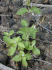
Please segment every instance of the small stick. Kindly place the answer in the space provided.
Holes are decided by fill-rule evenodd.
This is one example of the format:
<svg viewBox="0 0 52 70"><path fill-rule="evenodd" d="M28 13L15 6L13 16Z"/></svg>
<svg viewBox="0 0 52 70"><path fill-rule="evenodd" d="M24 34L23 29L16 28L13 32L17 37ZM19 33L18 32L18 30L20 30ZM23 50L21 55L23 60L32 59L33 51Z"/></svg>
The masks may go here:
<svg viewBox="0 0 52 70"><path fill-rule="evenodd" d="M41 23L37 23L38 25L47 30L52 33L52 31L50 30L49 30L41 25L39 24Z"/></svg>
<svg viewBox="0 0 52 70"><path fill-rule="evenodd" d="M47 64L52 65L52 63L39 59L33 59L31 60L35 60L43 62Z"/></svg>
<svg viewBox="0 0 52 70"><path fill-rule="evenodd" d="M52 5L48 5L42 4L30 3L30 7L32 4L32 6L41 7L47 7L52 8ZM26 5L26 3L22 4L25 5Z"/></svg>

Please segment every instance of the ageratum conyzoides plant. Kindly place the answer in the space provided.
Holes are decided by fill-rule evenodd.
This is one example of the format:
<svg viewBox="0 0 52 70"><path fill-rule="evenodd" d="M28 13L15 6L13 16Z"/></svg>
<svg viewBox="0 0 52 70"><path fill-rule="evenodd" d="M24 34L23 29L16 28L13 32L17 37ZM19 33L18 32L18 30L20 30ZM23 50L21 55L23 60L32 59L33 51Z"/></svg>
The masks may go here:
<svg viewBox="0 0 52 70"><path fill-rule="evenodd" d="M29 27L29 23L25 20L23 19L22 18L21 23L22 26L20 30L15 33L20 34L22 35L22 39L20 36L16 37L13 37L11 40L11 35L15 34L14 33L14 30L12 30L8 32L4 32L5 37L4 35L3 38L4 42L8 43L7 44L7 47L10 47L8 52L8 56L11 56L15 54L15 52L19 50L19 53L12 58L12 60L17 62L22 61L23 66L27 67L28 65L27 60L30 60L32 56L31 55L30 51L33 52L34 55L40 55L40 50L35 46L36 44L36 39L35 41L36 34L38 31L35 27L34 23L31 27ZM18 15L22 15L28 12L34 12L38 14L42 13L41 12L37 7L31 7L31 9L28 9L24 7L20 9L19 9L16 14ZM27 3L28 7L29 6L30 0L28 0ZM33 40L31 42L29 39L30 36ZM25 52L25 50L26 50L26 51Z"/></svg>

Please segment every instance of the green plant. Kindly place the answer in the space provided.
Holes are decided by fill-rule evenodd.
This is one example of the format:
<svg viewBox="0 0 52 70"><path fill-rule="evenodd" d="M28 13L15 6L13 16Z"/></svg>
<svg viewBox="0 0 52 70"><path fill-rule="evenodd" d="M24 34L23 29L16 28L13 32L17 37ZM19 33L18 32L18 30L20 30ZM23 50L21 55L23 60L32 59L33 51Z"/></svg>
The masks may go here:
<svg viewBox="0 0 52 70"><path fill-rule="evenodd" d="M11 40L10 36L14 34L14 30L12 30L8 33L9 32L4 32L5 37L4 35L3 38L4 42L8 43L7 44L7 48L8 47L10 46L8 54L8 56L10 56L14 55L15 51L19 50L19 54L13 57L12 60L17 61L15 62L23 60L22 61L22 63L26 68L28 65L26 60L30 60L32 56L31 57L30 51L31 51L36 55L40 55L40 50L35 46L36 44L36 39L35 41L36 34L38 31L35 27L35 25L33 25L30 27L28 26L29 24L26 20L22 19L21 22L22 27L23 26L20 30L15 33L23 35L22 36L22 38L19 37L21 36L15 37L14 36ZM38 13L40 13L40 10L38 8L34 7L33 7L29 10L24 7L25 8L21 8L16 14L20 15L24 14L29 11L32 12L32 11ZM27 6L28 5L29 7L30 0L28 0ZM30 36L33 40L31 42L29 39ZM26 48L27 51L25 51Z"/></svg>
<svg viewBox="0 0 52 70"><path fill-rule="evenodd" d="M16 14L18 15L22 15L28 12L34 12L38 14L42 13L41 12L40 9L39 9L36 7L31 7L31 9L28 9L24 7L19 10L18 11ZM30 0L26 0L26 3L29 8Z"/></svg>
<svg viewBox="0 0 52 70"><path fill-rule="evenodd" d="M21 30L16 32L22 34L22 38L19 37L21 36L15 37L14 36L11 40L10 36L14 34L14 30L11 30L9 33L5 32L4 33L5 36L3 36L4 43L5 41L7 43L7 47L11 46L8 53L8 56L12 56L15 52L15 51L19 50L21 52L19 54L12 58L14 59L11 60L17 61L21 61L22 59L22 63L26 68L27 66L27 61L25 60L30 60L31 58L30 52L32 49L32 52L36 55L40 55L40 51L36 46L35 48L36 40L30 41L29 39L30 35L34 40L36 36L37 29L33 28L36 26L34 24L32 27L28 27L28 22L25 20L21 20L21 22L22 26L26 26L24 27L23 27L20 29ZM25 49L29 51L25 53L24 49L25 51Z"/></svg>

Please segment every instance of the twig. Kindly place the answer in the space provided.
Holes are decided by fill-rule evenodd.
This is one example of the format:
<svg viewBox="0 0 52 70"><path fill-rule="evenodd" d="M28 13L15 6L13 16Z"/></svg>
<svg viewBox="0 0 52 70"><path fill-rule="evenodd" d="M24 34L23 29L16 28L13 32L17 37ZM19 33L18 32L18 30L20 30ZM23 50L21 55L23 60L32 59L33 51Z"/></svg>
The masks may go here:
<svg viewBox="0 0 52 70"><path fill-rule="evenodd" d="M52 31L50 30L49 30L41 25L39 25L41 24L37 22L38 25L47 30L52 33Z"/></svg>
<svg viewBox="0 0 52 70"><path fill-rule="evenodd" d="M32 4L32 6L41 7L47 7L52 8L52 5L47 5L43 4L45 5L42 4L30 3L30 7ZM25 5L26 5L26 3L22 4Z"/></svg>
<svg viewBox="0 0 52 70"><path fill-rule="evenodd" d="M35 60L43 62L47 64L52 65L52 63L39 59L33 59L31 60Z"/></svg>
<svg viewBox="0 0 52 70"><path fill-rule="evenodd" d="M0 16L10 16L12 15L8 15L0 14Z"/></svg>

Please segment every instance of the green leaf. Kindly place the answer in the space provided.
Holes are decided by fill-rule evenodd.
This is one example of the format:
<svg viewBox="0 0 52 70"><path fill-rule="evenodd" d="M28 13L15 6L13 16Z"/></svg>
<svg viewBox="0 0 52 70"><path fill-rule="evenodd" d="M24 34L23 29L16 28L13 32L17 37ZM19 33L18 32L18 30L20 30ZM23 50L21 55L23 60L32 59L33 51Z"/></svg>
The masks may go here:
<svg viewBox="0 0 52 70"><path fill-rule="evenodd" d="M35 29L35 25L34 24L30 27L33 28Z"/></svg>
<svg viewBox="0 0 52 70"><path fill-rule="evenodd" d="M4 35L8 36L8 32L3 32Z"/></svg>
<svg viewBox="0 0 52 70"><path fill-rule="evenodd" d="M9 43L10 44L15 42L11 39L9 38L11 37L3 36L4 43L5 42Z"/></svg>
<svg viewBox="0 0 52 70"><path fill-rule="evenodd" d="M28 50L32 50L33 48L33 46L29 45L29 46L25 48Z"/></svg>
<svg viewBox="0 0 52 70"><path fill-rule="evenodd" d="M20 55L22 58L25 54L23 51L20 51Z"/></svg>
<svg viewBox="0 0 52 70"><path fill-rule="evenodd" d="M14 30L12 30L9 32L9 36L13 35L14 34Z"/></svg>
<svg viewBox="0 0 52 70"><path fill-rule="evenodd" d="M29 40L29 34L25 33L22 35L22 39L27 40Z"/></svg>
<svg viewBox="0 0 52 70"><path fill-rule="evenodd" d="M22 57L22 62L23 66L27 67L28 65L26 59L26 57Z"/></svg>
<svg viewBox="0 0 52 70"><path fill-rule="evenodd" d="M38 30L34 28L30 27L32 28L29 28L29 32L31 33L35 33L39 31Z"/></svg>
<svg viewBox="0 0 52 70"><path fill-rule="evenodd" d="M22 61L26 61L26 57L22 57Z"/></svg>
<svg viewBox="0 0 52 70"><path fill-rule="evenodd" d="M31 4L27 3L27 7L28 6Z"/></svg>
<svg viewBox="0 0 52 70"><path fill-rule="evenodd" d="M28 28L27 27L23 27L19 30L25 33L29 32L28 31Z"/></svg>
<svg viewBox="0 0 52 70"><path fill-rule="evenodd" d="M24 26L26 26L26 28L29 24L27 21L22 19L21 21L21 25Z"/></svg>
<svg viewBox="0 0 52 70"><path fill-rule="evenodd" d="M16 37L14 37L13 40L17 42L16 43L20 42L21 40L20 36Z"/></svg>
<svg viewBox="0 0 52 70"><path fill-rule="evenodd" d="M25 32L21 31L17 31L16 33L24 34L23 33Z"/></svg>
<svg viewBox="0 0 52 70"><path fill-rule="evenodd" d="M29 60L31 59L31 55L30 54L26 54L26 59Z"/></svg>
<svg viewBox="0 0 52 70"><path fill-rule="evenodd" d="M33 40L32 42L32 46L34 46L36 44L36 40Z"/></svg>
<svg viewBox="0 0 52 70"><path fill-rule="evenodd" d="M8 43L7 46L8 47L11 45Z"/></svg>
<svg viewBox="0 0 52 70"><path fill-rule="evenodd" d="M29 29L30 35L33 39L37 36L36 35L37 29L31 28Z"/></svg>
<svg viewBox="0 0 52 70"><path fill-rule="evenodd" d="M16 55L15 58L14 56L12 60L15 61L21 61L21 59L20 55Z"/></svg>
<svg viewBox="0 0 52 70"><path fill-rule="evenodd" d="M38 14L40 14L42 12L38 9L40 8L35 7L31 7L30 12L32 12L32 11Z"/></svg>
<svg viewBox="0 0 52 70"><path fill-rule="evenodd" d="M33 35L32 33L30 34L33 39L37 36L36 35L35 32Z"/></svg>
<svg viewBox="0 0 52 70"><path fill-rule="evenodd" d="M29 38L28 29L30 28L24 27L19 30L23 32L22 39L26 40L30 40L27 38Z"/></svg>
<svg viewBox="0 0 52 70"><path fill-rule="evenodd" d="M15 46L11 46L9 50L8 56L12 56L15 52L16 51L16 47Z"/></svg>
<svg viewBox="0 0 52 70"><path fill-rule="evenodd" d="M27 1L30 3L30 0Z"/></svg>
<svg viewBox="0 0 52 70"><path fill-rule="evenodd" d="M19 10L18 11L16 14L18 15L22 15L26 13L27 12L29 11L24 7Z"/></svg>
<svg viewBox="0 0 52 70"><path fill-rule="evenodd" d="M25 40L26 39L26 35L28 34L24 33L22 36L22 39Z"/></svg>
<svg viewBox="0 0 52 70"><path fill-rule="evenodd" d="M26 36L26 40L29 40L29 32Z"/></svg>
<svg viewBox="0 0 52 70"><path fill-rule="evenodd" d="M40 55L40 50L38 48L34 47L32 51L35 55Z"/></svg>
<svg viewBox="0 0 52 70"><path fill-rule="evenodd" d="M30 43L29 41L22 41L22 42L25 46L26 47L31 44Z"/></svg>
<svg viewBox="0 0 52 70"><path fill-rule="evenodd" d="M28 66L27 61L22 61L23 66L27 67Z"/></svg>
<svg viewBox="0 0 52 70"><path fill-rule="evenodd" d="M19 42L18 45L18 50L23 49L25 48L24 44L21 42Z"/></svg>

